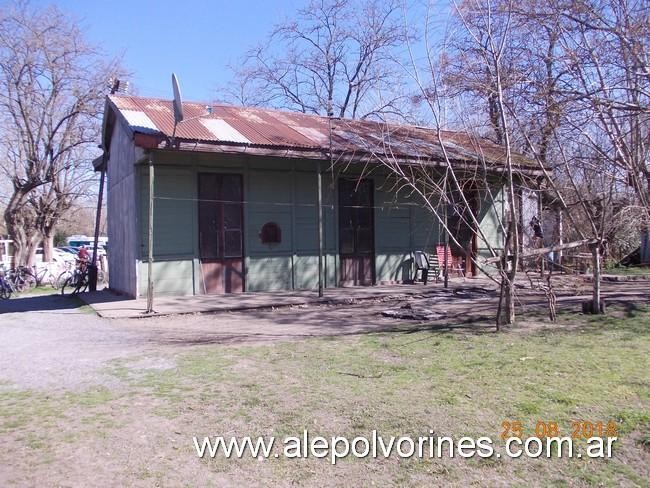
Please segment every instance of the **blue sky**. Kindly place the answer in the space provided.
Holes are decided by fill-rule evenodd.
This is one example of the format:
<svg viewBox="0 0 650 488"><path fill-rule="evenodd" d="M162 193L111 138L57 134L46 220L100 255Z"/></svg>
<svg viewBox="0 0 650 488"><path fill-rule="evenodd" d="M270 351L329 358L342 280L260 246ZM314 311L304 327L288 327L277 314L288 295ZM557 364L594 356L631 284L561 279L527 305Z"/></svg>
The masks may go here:
<svg viewBox="0 0 650 488"><path fill-rule="evenodd" d="M133 74L129 79L134 92L139 95L166 98L172 98L171 73L175 72L179 78L183 99L208 102L218 98L217 88L225 86L232 75L228 66L236 64L248 48L264 41L275 24L292 17L299 8L307 4L309 0L186 0L181 2L166 0L153 1L99 0L31 0L31 5L36 7L54 4L78 20L90 42L98 46L109 56L121 56L125 67ZM440 10L437 16L440 22L447 16L441 13L450 6L448 0L438 0L435 4ZM419 23L417 8L411 15L411 22ZM419 0L409 0L410 5L422 5Z"/></svg>
<svg viewBox="0 0 650 488"><path fill-rule="evenodd" d="M262 41L275 24L290 16L303 2L299 0L232 0L138 1L61 0L57 1L32 0L32 6L53 4L81 21L88 39L112 56L123 55L124 64L133 74L130 81L142 96L171 97L171 73L175 72L179 78L183 97L188 100L209 101L215 98L217 87L226 83L230 77L228 65L235 63L248 48Z"/></svg>

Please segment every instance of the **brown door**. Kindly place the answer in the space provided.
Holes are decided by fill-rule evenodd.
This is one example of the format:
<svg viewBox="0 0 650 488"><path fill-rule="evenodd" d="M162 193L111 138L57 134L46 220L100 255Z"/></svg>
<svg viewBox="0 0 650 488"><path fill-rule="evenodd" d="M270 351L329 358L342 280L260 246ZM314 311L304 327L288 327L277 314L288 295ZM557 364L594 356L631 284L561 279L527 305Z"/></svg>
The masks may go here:
<svg viewBox="0 0 650 488"><path fill-rule="evenodd" d="M373 181L368 179L356 180L350 180L340 179L339 184L339 237L341 269L341 286L365 285L374 285L375 277L374 226L373 197Z"/></svg>
<svg viewBox="0 0 650 488"><path fill-rule="evenodd" d="M200 173L198 181L199 207L199 247L203 289L203 293L212 294L239 292L244 291L243 240L243 199L242 176L233 174Z"/></svg>

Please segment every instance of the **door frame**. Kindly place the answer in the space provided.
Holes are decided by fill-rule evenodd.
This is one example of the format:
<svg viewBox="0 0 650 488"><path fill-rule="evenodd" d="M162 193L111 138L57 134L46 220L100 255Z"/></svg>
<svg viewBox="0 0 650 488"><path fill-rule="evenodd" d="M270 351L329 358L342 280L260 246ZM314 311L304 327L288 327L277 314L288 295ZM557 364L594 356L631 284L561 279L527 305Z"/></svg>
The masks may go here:
<svg viewBox="0 0 650 488"><path fill-rule="evenodd" d="M220 171L198 171L197 174L197 234L198 245L197 252L200 277L200 294L205 295L214 295L232 293L240 293L240 291L230 292L226 291L225 281L224 284L224 290L219 293L211 293L207 291L203 267L203 263L209 264L212 263L224 265L230 265L231 261L241 260L241 292L246 292L246 266L245 211L244 207L245 179L244 174L236 172ZM221 258L202 258L201 253L201 218L200 206L201 202L200 187L200 180L203 175L212 175L218 178L219 184L222 185L221 177L226 176L235 176L239 178L240 182L240 211L241 233L241 258L225 257L225 237L224 214L224 204L221 195L221 186L217 189L218 195L219 212L221 227L220 225L221 249L217 249L217 254L221 254ZM226 274L224 270L224 280Z"/></svg>
<svg viewBox="0 0 650 488"><path fill-rule="evenodd" d="M369 178L338 177L337 192L338 213L336 226L338 237L338 251L339 269L337 279L340 287L351 286L374 286L376 283L376 255L375 222L374 199L375 187L374 180ZM370 187L369 196L370 223L371 233L371 252L368 254L344 254L342 251L341 212L342 207L341 202L341 184L344 182L358 183L359 181L368 182ZM343 280L344 267L343 262L343 258L353 258L355 257L359 258L368 257L370 260L370 272L371 270L370 284L359 284L352 282ZM355 234L355 248L357 244Z"/></svg>

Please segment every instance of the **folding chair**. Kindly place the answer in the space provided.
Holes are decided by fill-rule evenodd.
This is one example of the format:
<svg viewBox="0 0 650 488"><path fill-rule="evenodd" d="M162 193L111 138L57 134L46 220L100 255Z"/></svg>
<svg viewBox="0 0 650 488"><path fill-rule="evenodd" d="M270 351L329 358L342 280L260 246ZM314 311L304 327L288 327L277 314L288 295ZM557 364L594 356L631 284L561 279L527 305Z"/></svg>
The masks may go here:
<svg viewBox="0 0 650 488"><path fill-rule="evenodd" d="M441 270L439 260L437 253L430 253L428 257L429 267L429 271L435 278L437 283L441 276Z"/></svg>
<svg viewBox="0 0 650 488"><path fill-rule="evenodd" d="M453 268L453 258L451 250L447 245L446 250L446 269L445 266L445 245L438 245L436 248L436 254L438 262L438 265L443 267L442 272L442 276L449 275L449 271Z"/></svg>
<svg viewBox="0 0 650 488"><path fill-rule="evenodd" d="M419 270L421 272L422 280L426 286L428 279L429 265L429 261L427 256L425 252L421 251L414 251L414 262L416 268L414 278L414 282L417 281L417 274Z"/></svg>

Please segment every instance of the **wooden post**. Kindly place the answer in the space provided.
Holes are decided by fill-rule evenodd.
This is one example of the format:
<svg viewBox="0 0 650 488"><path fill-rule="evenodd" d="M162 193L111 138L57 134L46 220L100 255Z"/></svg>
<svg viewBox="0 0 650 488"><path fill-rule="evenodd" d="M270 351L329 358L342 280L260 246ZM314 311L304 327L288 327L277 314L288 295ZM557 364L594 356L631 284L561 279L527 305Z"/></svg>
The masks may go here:
<svg viewBox="0 0 650 488"><path fill-rule="evenodd" d="M319 160L317 167L317 190L318 194L317 201L318 237L318 296L323 297L324 280L323 277L323 224L322 201L322 183L321 164Z"/></svg>
<svg viewBox="0 0 650 488"><path fill-rule="evenodd" d="M323 250L324 246L323 241L324 237L323 222L323 211L322 207L323 203L322 192L322 174L321 161L319 160L317 164L317 190L318 194L317 201L318 247L318 298L323 297L324 293ZM333 133L332 120L333 114L331 97L328 101L328 115L329 162L330 170L332 170L334 158L333 153Z"/></svg>
<svg viewBox="0 0 650 488"><path fill-rule="evenodd" d="M558 213L558 243L561 247L564 243L563 240L563 211L561 208ZM563 249L561 248L558 251L557 263L560 269L562 273L563 268L562 263L563 265Z"/></svg>
<svg viewBox="0 0 650 488"><path fill-rule="evenodd" d="M96 291L97 285L97 278L98 274L97 269L97 262L98 242L100 229L101 211L103 201L103 197L105 178L105 167L101 170L98 200L96 213L96 217L93 248L93 254L91 264L89 268L89 285L90 291Z"/></svg>
<svg viewBox="0 0 650 488"><path fill-rule="evenodd" d="M153 245L154 215L154 175L153 158L150 153L148 162L149 176L149 201L148 224L148 269L147 308L146 313L150 314L154 312L153 307L154 290L153 275Z"/></svg>
<svg viewBox="0 0 650 488"><path fill-rule="evenodd" d="M592 313L596 314L601 313L601 290L600 286L601 270L600 242L590 245L592 253L593 271L593 290Z"/></svg>
<svg viewBox="0 0 650 488"><path fill-rule="evenodd" d="M448 204L445 204L444 213L444 231L445 235L444 244L444 256L443 260L444 280L444 288L448 288L448 251L449 245L448 222Z"/></svg>
<svg viewBox="0 0 650 488"><path fill-rule="evenodd" d="M540 228L542 231L542 236L544 232L543 225L543 207L541 193L541 188L539 188L540 192L538 194L538 216ZM541 260L541 273L540 277L544 278L543 277L545 273L545 265L549 255L542 255ZM540 247L544 247L544 241L542 237L538 239L542 242Z"/></svg>

